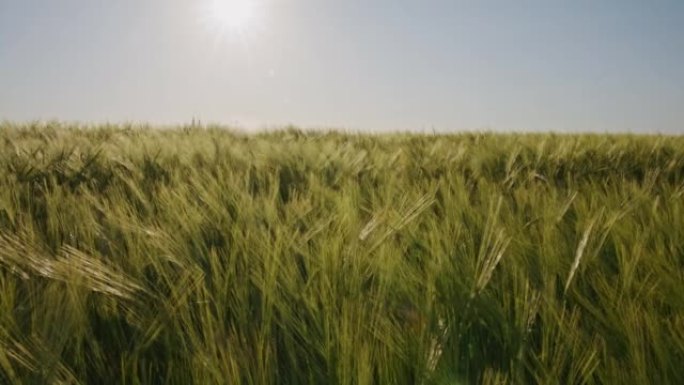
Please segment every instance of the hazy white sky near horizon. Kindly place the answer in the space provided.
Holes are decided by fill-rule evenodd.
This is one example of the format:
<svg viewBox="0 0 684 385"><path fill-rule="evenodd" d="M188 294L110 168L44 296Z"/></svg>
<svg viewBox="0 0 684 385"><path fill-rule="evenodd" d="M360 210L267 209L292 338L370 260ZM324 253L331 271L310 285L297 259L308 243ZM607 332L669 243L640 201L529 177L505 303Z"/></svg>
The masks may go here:
<svg viewBox="0 0 684 385"><path fill-rule="evenodd" d="M192 120L255 127L291 124L307 127L389 130L393 129L444 130L486 129L501 130L618 131L684 133L684 1L606 1L584 0L569 1L309 0L255 0L254 19L241 32L218 33L216 26L206 22L203 9L213 0L0 0L0 120L22 121L44 119L90 122L147 122L155 124L182 124Z"/></svg>

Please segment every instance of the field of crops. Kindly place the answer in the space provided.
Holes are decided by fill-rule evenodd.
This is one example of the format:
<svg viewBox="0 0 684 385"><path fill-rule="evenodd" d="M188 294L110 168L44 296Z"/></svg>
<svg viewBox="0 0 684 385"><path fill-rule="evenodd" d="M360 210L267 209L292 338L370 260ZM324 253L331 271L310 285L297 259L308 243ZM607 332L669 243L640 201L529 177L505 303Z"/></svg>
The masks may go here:
<svg viewBox="0 0 684 385"><path fill-rule="evenodd" d="M684 384L684 137L527 134L382 135L303 132L295 129L249 135L213 128L189 127L167 130L133 127L68 127L58 124L11 125L0 125L0 384Z"/></svg>

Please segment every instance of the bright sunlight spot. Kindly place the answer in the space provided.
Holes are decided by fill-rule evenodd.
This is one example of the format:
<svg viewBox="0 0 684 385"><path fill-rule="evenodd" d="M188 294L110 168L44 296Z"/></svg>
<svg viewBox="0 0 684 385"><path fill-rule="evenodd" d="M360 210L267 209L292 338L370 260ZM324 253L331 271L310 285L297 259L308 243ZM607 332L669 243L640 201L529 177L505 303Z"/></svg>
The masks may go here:
<svg viewBox="0 0 684 385"><path fill-rule="evenodd" d="M257 13L256 0L209 0L210 2L206 10L206 19L212 24L211 26L217 28L223 32L229 32L241 34L247 31L253 23Z"/></svg>

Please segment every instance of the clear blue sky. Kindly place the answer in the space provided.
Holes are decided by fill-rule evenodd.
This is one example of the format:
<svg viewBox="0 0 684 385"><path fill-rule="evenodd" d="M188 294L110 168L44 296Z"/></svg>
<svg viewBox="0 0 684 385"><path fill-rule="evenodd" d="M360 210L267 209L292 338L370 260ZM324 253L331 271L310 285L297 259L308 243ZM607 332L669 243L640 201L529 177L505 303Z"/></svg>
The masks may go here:
<svg viewBox="0 0 684 385"><path fill-rule="evenodd" d="M86 122L115 122L186 123L192 119L251 127L292 123L300 126L388 130L392 129L447 130L482 129L506 130L617 131L684 133L684 1L578 0L571 1L303 0L252 0L251 20L238 29L220 26L207 10L211 0L0 0L0 120L55 119Z"/></svg>

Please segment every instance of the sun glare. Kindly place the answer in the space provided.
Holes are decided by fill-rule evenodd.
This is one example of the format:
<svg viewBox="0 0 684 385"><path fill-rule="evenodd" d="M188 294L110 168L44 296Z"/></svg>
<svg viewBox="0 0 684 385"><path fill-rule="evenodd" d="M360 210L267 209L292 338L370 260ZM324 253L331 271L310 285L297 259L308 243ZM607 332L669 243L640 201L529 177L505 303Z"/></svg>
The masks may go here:
<svg viewBox="0 0 684 385"><path fill-rule="evenodd" d="M256 15L256 7L255 0L210 0L206 15L213 25L224 32L243 33L248 30L253 23Z"/></svg>

